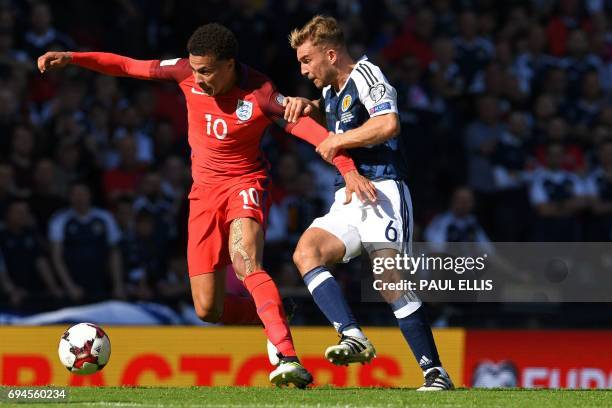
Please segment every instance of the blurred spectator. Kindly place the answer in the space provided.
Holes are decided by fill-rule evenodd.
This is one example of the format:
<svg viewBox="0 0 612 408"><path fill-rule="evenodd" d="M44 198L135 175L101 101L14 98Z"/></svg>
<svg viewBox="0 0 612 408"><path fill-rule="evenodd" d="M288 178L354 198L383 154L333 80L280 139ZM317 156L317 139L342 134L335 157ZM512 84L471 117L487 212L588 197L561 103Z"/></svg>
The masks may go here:
<svg viewBox="0 0 612 408"><path fill-rule="evenodd" d="M497 241L504 241L515 242L527 239L527 223L515 222L522 217L527 217L529 213L529 205L527 193L528 171L529 154L528 145L530 134L527 115L520 112L514 112L509 116L507 128L502 134L495 153L493 157L495 186L497 191L498 201L495 211L495 225L493 237Z"/></svg>
<svg viewBox="0 0 612 408"><path fill-rule="evenodd" d="M39 304L49 302L50 298L57 300L62 298L63 292L57 282L48 261L40 244L40 238L32 224L32 218L28 205L25 201L14 201L8 207L4 221L4 225L0 230L0 252L3 256L5 275L0 274L0 279L4 280L4 287L8 294L10 303L14 306L24 306L23 301L32 304Z"/></svg>
<svg viewBox="0 0 612 408"><path fill-rule="evenodd" d="M567 107L564 112L566 118L573 126L573 133L577 140L582 141L584 145L589 143L589 130L596 122L606 101L604 101L598 71L589 71L583 76L581 93L579 99Z"/></svg>
<svg viewBox="0 0 612 408"><path fill-rule="evenodd" d="M424 233L424 237L427 242L439 244L454 242L473 242L486 243L490 240L476 217L473 213L474 207L474 196L471 190L465 187L459 187L454 191L452 196L449 210L435 217L426 228Z"/></svg>
<svg viewBox="0 0 612 408"><path fill-rule="evenodd" d="M535 100L532 111L532 125L533 139L534 143L545 143L548 139L548 129L550 120L557 114L558 106L554 98L547 94L539 94Z"/></svg>
<svg viewBox="0 0 612 408"><path fill-rule="evenodd" d="M56 165L51 159L41 159L35 165L33 177L32 193L29 199L30 206L39 231L44 236L48 236L48 224L53 214L62 208L66 205L66 200L59 193L59 187L57 182Z"/></svg>
<svg viewBox="0 0 612 408"><path fill-rule="evenodd" d="M151 300L156 297L156 285L166 274L167 266L167 241L158 233L156 225L156 215L145 209L141 209L135 215L133 227L123 232L120 244L124 263L127 294L131 298L138 300Z"/></svg>
<svg viewBox="0 0 612 408"><path fill-rule="evenodd" d="M495 183L493 175L493 158L497 149L497 145L502 136L504 128L499 119L498 100L494 97L486 95L480 97L477 102L478 118L467 127L465 137L465 145L468 156L468 184L475 192L477 199L478 212L486 228L490 228L493 223L493 212L495 205Z"/></svg>
<svg viewBox="0 0 612 408"><path fill-rule="evenodd" d="M548 69L543 79L543 83L537 84L535 88L539 90L541 88L542 96L550 98L555 107L567 104L568 98L568 83L566 71L561 68L561 67L555 66Z"/></svg>
<svg viewBox="0 0 612 408"><path fill-rule="evenodd" d="M561 167L565 170L581 173L585 170L586 163L583 152L579 145L571 142L568 135L569 129L565 120L560 117L554 117L549 120L546 135L546 139L534 150L539 163L545 167L548 163L548 148L551 143L557 143L563 146L563 157Z"/></svg>
<svg viewBox="0 0 612 408"><path fill-rule="evenodd" d="M546 38L544 30L539 24L532 24L529 29L526 40L527 46L526 50L517 57L514 62L514 70L518 78L520 87L523 92L529 94L532 89L538 89L538 82L542 81L547 70L555 66L557 62L555 58L549 55L545 52L546 44Z"/></svg>
<svg viewBox="0 0 612 408"><path fill-rule="evenodd" d="M277 175L272 192L272 202L269 214L268 227L266 233L266 242L279 242L285 245L291 245L297 243L297 240L301 234L301 230L298 229L298 199L296 195L298 186L297 184L299 176L301 172L300 163L298 157L294 155L287 154L282 156L275 170Z"/></svg>
<svg viewBox="0 0 612 408"><path fill-rule="evenodd" d="M20 118L18 112L20 105L19 99L13 91L9 88L0 88L0 134L5 135L13 135L13 129L18 123ZM11 139L7 137L2 137L0 140L0 153L6 156L9 152Z"/></svg>
<svg viewBox="0 0 612 408"><path fill-rule="evenodd" d="M172 205L174 214L178 214L182 203L186 200L188 189L191 183L190 171L182 158L175 156L170 156L164 162L161 185L163 195L169 199Z"/></svg>
<svg viewBox="0 0 612 408"><path fill-rule="evenodd" d="M561 62L568 75L569 93L572 98L580 94L580 84L585 74L590 71L603 72L603 65L601 59L596 55L589 52L589 42L587 34L581 30L573 30L568 39L568 55ZM605 87L607 89L607 83Z"/></svg>
<svg viewBox="0 0 612 408"><path fill-rule="evenodd" d="M158 122L154 132L154 155L156 163L161 163L170 156L175 155L181 157L186 157L186 153L188 150L177 137L170 122L163 120Z"/></svg>
<svg viewBox="0 0 612 408"><path fill-rule="evenodd" d="M147 165L151 163L154 158L154 152L153 143L150 135L144 130L142 122L142 117L139 111L133 107L128 107L119 112L123 126L114 131L113 140L119 140L125 137L129 137L133 138L136 144L136 160L143 165ZM108 167L116 167L121 157L111 157L107 163Z"/></svg>
<svg viewBox="0 0 612 408"><path fill-rule="evenodd" d="M588 227L586 240L592 241L603 242L612 240L612 139L608 139L599 144L598 151L599 165L589 176L587 180L587 187L586 192L589 198L592 215Z"/></svg>
<svg viewBox="0 0 612 408"><path fill-rule="evenodd" d="M34 68L33 60L29 57L27 53L14 47L14 37L11 30L4 28L0 28L0 65L8 66L14 69L23 69L31 72Z"/></svg>
<svg viewBox="0 0 612 408"><path fill-rule="evenodd" d="M0 164L0 219L4 219L5 214L7 209L9 205L16 197L14 193L14 174L13 170L11 166L7 164Z"/></svg>
<svg viewBox="0 0 612 408"><path fill-rule="evenodd" d="M556 15L552 17L548 23L547 30L547 34L548 40L552 54L556 56L560 56L566 53L568 40L571 31L580 28L585 29L589 27L589 20L583 16L582 1L578 0L561 0L555 3L558 8Z"/></svg>
<svg viewBox="0 0 612 408"><path fill-rule="evenodd" d="M104 189L107 199L112 201L117 195L128 193L135 194L137 186L144 173L145 166L138 160L137 153L137 143L134 137L126 135L126 136L119 138L116 142L119 159L117 167L110 170L106 171L103 177Z"/></svg>
<svg viewBox="0 0 612 408"><path fill-rule="evenodd" d="M421 69L426 69L433 58L431 45L435 27L435 17L433 12L429 9L425 8L421 8L417 13L406 22L402 33L393 39L382 51L382 56L388 61L392 63L396 62L402 59L406 56L412 56L416 57Z"/></svg>
<svg viewBox="0 0 612 408"><path fill-rule="evenodd" d="M175 208L173 205L172 197L167 196L162 189L162 181L159 173L155 172L150 172L145 174L140 182L139 194L134 201L134 209L137 214L144 211L152 215L154 220L155 234L158 238L162 238L162 242L166 243L170 239L175 237L177 232L175 223L172 221L175 214Z"/></svg>
<svg viewBox="0 0 612 408"><path fill-rule="evenodd" d="M458 65L455 61L455 52L453 44L450 38L444 37L440 37L435 40L433 48L434 56L433 60L429 67L429 73L431 85L435 93L447 101L451 100L460 96L465 86L465 80L461 75L461 71ZM451 108L445 105L441 109Z"/></svg>
<svg viewBox="0 0 612 408"><path fill-rule="evenodd" d="M134 220L135 214L133 206L133 198L128 195L117 197L114 203L114 217L116 221L122 237L131 234L134 228Z"/></svg>
<svg viewBox="0 0 612 408"><path fill-rule="evenodd" d="M562 169L564 154L564 146L557 142L553 142L546 148L547 160L547 166L539 170L535 173L530 192L530 201L536 212L536 221L533 227L533 240L545 242L572 242L580 239L580 225L576 217L584 208L585 202L585 188L584 184L577 174L566 170Z"/></svg>
<svg viewBox="0 0 612 408"><path fill-rule="evenodd" d="M58 31L52 26L53 18L49 5L41 1L35 1L31 3L30 14L30 29L26 32L25 37L26 50L33 59L37 58L45 52L52 48L64 50L74 49L74 44L70 38L64 34Z"/></svg>
<svg viewBox="0 0 612 408"><path fill-rule="evenodd" d="M86 158L83 147L77 142L65 141L57 145L55 152L56 171L58 188L61 195L65 196L67 195L71 185L81 180L86 180L89 182L96 181L92 174L92 163Z"/></svg>
<svg viewBox="0 0 612 408"><path fill-rule="evenodd" d="M34 136L32 130L26 126L21 125L16 127L13 132L11 141L10 162L14 170L15 189L15 193L22 197L26 197L30 196L33 177L34 163Z"/></svg>
<svg viewBox="0 0 612 408"><path fill-rule="evenodd" d="M454 40L456 52L456 61L466 82L466 86L469 88L477 74L493 57L494 52L494 48L490 40L486 38L478 36L478 21L477 16L472 10L467 10L462 12L459 18L459 34Z"/></svg>
<svg viewBox="0 0 612 408"><path fill-rule="evenodd" d="M74 184L70 190L70 207L60 212L51 219L49 229L49 238L53 263L65 290L72 301L78 302L86 300L92 301L114 297L120 299L125 298L121 264L121 256L117 246L120 238L118 227L113 217L108 211L91 206L91 191L85 184Z"/></svg>

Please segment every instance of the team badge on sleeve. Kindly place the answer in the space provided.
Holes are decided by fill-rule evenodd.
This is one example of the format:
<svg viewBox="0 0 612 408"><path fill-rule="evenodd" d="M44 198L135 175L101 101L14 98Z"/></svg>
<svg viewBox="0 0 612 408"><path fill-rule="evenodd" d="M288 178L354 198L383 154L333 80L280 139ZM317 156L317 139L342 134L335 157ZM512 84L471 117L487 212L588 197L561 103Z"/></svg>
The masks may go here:
<svg viewBox="0 0 612 408"><path fill-rule="evenodd" d="M386 90L385 91L385 87L383 84L379 83L380 84L373 85L369 90L369 95L373 102L377 102L381 100L385 94Z"/></svg>
<svg viewBox="0 0 612 408"><path fill-rule="evenodd" d="M344 96L342 100L341 105L342 112L346 112L350 106L352 101L352 98L350 94L348 94Z"/></svg>
<svg viewBox="0 0 612 408"><path fill-rule="evenodd" d="M237 106L236 113L237 116L240 120L245 121L251 118L253 110L253 103L245 100L240 100L239 98Z"/></svg>

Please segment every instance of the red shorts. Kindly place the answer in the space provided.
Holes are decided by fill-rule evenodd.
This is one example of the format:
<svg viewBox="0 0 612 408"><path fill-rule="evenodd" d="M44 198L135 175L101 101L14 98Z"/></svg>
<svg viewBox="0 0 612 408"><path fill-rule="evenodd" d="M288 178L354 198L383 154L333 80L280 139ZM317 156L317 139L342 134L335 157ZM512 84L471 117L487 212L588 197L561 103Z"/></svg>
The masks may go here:
<svg viewBox="0 0 612 408"><path fill-rule="evenodd" d="M189 210L187 255L188 267L190 277L213 272L231 263L228 247L229 235L229 228L232 220L239 218L253 218L265 228L270 201L267 189L269 180L265 178L256 178L211 186L193 185L189 197L190 206Z"/></svg>

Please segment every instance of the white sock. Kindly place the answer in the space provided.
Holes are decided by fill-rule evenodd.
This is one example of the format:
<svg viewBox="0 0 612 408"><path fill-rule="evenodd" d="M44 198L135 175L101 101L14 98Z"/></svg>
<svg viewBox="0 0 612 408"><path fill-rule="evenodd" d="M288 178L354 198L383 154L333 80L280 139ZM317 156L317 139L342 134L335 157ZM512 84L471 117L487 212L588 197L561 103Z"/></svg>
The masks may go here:
<svg viewBox="0 0 612 408"><path fill-rule="evenodd" d="M364 339L368 339L367 338L365 335L359 328L353 327L354 328L350 328L343 331L342 334L346 336L356 337Z"/></svg>

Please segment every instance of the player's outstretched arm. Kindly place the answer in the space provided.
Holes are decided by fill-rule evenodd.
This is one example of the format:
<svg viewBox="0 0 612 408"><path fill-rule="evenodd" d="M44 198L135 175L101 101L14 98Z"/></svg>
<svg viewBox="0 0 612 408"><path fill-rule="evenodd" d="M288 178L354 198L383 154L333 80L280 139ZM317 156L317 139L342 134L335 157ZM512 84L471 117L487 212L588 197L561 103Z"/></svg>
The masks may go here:
<svg viewBox="0 0 612 408"><path fill-rule="evenodd" d="M177 80L177 69L175 68L179 59L173 60L169 60L165 65L162 61L156 60L138 60L116 54L101 52L48 52L38 58L37 64L40 72L44 73L48 70L53 69L62 68L70 64L76 65L107 75L122 77L127 77L150 80L154 79Z"/></svg>

